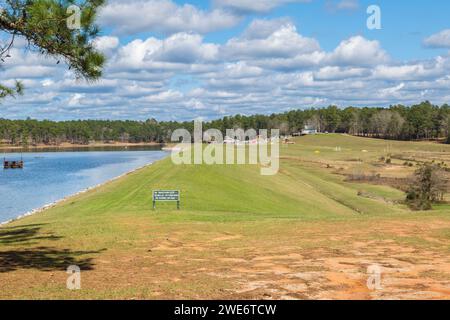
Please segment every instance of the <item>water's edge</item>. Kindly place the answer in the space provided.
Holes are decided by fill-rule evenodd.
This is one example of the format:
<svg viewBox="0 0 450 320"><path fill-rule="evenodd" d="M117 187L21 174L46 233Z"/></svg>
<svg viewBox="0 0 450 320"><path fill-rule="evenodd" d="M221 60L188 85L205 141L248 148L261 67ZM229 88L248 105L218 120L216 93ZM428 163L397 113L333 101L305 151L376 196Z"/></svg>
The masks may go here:
<svg viewBox="0 0 450 320"><path fill-rule="evenodd" d="M118 180L124 177L151 166L160 161L164 160L166 157L155 161L127 172L97 185L90 187L84 189L74 194L72 194L61 199L48 204L36 209L30 211L15 218L8 220L4 222L0 222L0 228L5 226L11 223L16 222L23 219L43 212L47 210L55 207L71 199L80 195L85 194L93 190L97 189L110 183Z"/></svg>

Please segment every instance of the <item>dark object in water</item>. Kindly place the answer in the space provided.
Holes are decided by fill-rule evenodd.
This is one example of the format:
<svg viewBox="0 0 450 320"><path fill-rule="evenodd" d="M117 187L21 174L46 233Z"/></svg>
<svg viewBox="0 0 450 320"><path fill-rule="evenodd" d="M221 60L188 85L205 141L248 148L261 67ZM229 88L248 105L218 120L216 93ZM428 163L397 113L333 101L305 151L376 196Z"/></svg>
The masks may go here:
<svg viewBox="0 0 450 320"><path fill-rule="evenodd" d="M22 169L24 168L24 164L23 160L17 161L10 161L4 160L4 169Z"/></svg>

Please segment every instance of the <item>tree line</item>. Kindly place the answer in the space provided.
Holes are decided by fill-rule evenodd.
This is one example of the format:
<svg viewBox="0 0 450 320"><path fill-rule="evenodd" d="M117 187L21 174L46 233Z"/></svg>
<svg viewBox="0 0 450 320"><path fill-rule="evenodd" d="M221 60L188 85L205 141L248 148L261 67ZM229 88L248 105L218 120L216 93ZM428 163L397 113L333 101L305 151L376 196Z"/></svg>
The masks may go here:
<svg viewBox="0 0 450 320"><path fill-rule="evenodd" d="M205 130L212 128L219 129L225 134L227 129L280 129L280 134L285 135L299 133L307 126L314 128L323 133L345 133L353 135L387 139L404 140L437 139L444 139L450 142L449 136L450 128L450 106L446 104L439 106L426 101L419 104L410 106L394 105L387 108L375 108L371 107L359 108L354 107L340 108L333 106L317 109L295 110L279 114L243 116L239 115L226 117L208 122L203 125ZM45 120L41 121L31 119L21 120L0 119L0 139L4 143L16 145L31 145L36 144L57 145L63 142L77 144L87 144L92 141L103 142L123 142L132 143L153 142L162 143L169 142L173 131L179 128L184 128L193 131L194 125L192 121L184 122L164 121L160 122L154 119L143 121L128 121L90 120L66 121L57 122Z"/></svg>

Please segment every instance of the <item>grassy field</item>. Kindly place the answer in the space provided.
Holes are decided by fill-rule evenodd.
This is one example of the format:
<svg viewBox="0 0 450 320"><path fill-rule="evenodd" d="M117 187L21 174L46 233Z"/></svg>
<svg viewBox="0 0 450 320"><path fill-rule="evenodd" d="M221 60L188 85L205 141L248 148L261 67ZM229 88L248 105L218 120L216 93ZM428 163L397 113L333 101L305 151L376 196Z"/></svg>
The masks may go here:
<svg viewBox="0 0 450 320"><path fill-rule="evenodd" d="M389 178L407 177L415 168L404 164L404 157L417 162L434 159L446 161L450 154L450 146L431 143L390 142L339 135L323 135L298 138L295 145L282 145L280 174L270 177L261 176L257 166L175 166L167 159L83 195L74 198L54 208L0 228L0 298L67 299L391 299L450 298L450 205L443 204L428 212L412 212L399 202L405 195L399 190L383 184L345 182L346 178L357 171ZM173 204L159 204L155 212L151 206L151 194L153 189L180 189L182 193L182 211L176 211ZM81 266L82 289L77 291L66 290L66 268L70 265ZM382 267L382 290L367 289L367 268L374 264ZM394 161L389 166L379 161L390 153Z"/></svg>

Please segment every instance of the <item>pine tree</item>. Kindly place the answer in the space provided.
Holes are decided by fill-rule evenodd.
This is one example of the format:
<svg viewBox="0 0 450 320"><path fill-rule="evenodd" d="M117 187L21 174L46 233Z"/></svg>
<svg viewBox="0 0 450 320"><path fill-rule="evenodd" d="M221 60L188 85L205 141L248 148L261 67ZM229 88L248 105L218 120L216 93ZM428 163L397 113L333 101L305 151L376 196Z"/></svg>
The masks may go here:
<svg viewBox="0 0 450 320"><path fill-rule="evenodd" d="M0 61L3 62L10 57L11 49L18 38L24 39L27 44L26 49L37 52L43 55L56 58L58 64L64 61L71 70L79 77L92 82L102 76L102 69L106 58L94 48L92 41L99 33L99 29L95 23L96 14L100 6L104 5L104 0L4 0L1 5L0 20L0 29L10 36L10 40L0 48ZM0 84L0 98L23 94L23 85L17 81L14 87L10 87ZM76 28L70 27L71 19L77 19L73 24ZM79 24L76 13L79 13Z"/></svg>

